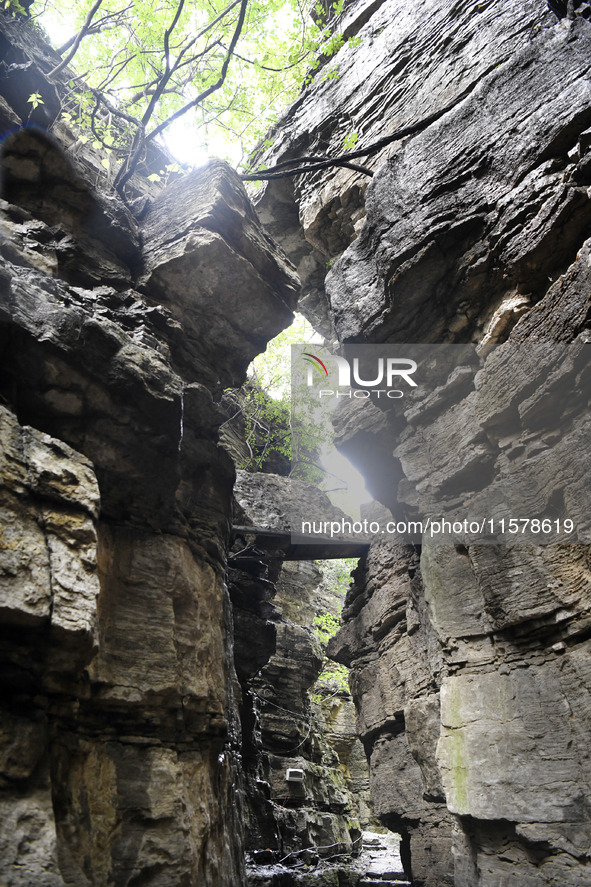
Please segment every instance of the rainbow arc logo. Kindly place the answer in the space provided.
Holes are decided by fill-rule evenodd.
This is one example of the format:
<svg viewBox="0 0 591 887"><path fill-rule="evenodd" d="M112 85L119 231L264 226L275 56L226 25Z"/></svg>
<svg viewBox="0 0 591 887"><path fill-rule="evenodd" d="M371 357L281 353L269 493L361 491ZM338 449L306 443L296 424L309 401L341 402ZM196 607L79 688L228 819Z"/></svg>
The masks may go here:
<svg viewBox="0 0 591 887"><path fill-rule="evenodd" d="M322 376L323 372L328 379L328 371L325 364L321 359L316 356L312 354L304 351L302 356L304 360L310 364L319 371Z"/></svg>

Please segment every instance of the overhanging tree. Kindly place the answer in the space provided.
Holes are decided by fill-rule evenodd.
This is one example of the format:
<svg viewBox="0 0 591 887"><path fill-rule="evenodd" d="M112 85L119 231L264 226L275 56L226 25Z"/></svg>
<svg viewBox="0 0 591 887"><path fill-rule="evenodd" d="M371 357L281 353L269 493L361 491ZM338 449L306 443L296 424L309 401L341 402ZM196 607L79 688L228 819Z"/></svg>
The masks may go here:
<svg viewBox="0 0 591 887"><path fill-rule="evenodd" d="M241 146L243 161L266 132L280 109L297 95L306 73L323 53L333 52L343 44L323 27L324 9L319 5L314 18L310 18L302 0L100 0L83 0L74 5L68 0L36 0L28 12L43 27L60 16L72 25L72 37L56 49L63 59L48 75L51 80L67 71L76 71L63 103L63 116L83 133L88 129L117 166L113 184L121 194L151 144L180 119L201 130L204 144L216 130ZM17 16L24 13L22 1L5 0L4 7ZM336 0L334 13L342 12L343 0Z"/></svg>
<svg viewBox="0 0 591 887"><path fill-rule="evenodd" d="M63 118L82 129L80 139L89 140L82 130L89 128L96 143L117 160L113 184L125 200L125 186L152 143L177 121L191 115L191 125L201 130L205 149L210 135L217 130L242 148L242 166L283 107L297 95L302 83L309 84L315 69L346 45L358 46L359 36L345 40L338 27L346 0L316 2L310 19L304 7L305 0L233 0L229 4L215 0L81 0L73 9L69 0L0 0L0 8L15 16L34 17L43 25L51 15L64 15L78 30L57 50L64 58L49 74L50 78L62 74L69 64L78 70L64 99ZM288 159L268 169L247 170L240 175L245 182L294 176L340 166L372 177L374 171L356 162L361 158L374 156L390 144L421 131L448 112L449 105L373 143L357 147L358 133L347 134L341 151L331 155L313 154ZM31 94L32 109L44 103L41 93ZM338 76L338 66L332 65L326 77ZM111 161L107 156L102 163L110 169Z"/></svg>

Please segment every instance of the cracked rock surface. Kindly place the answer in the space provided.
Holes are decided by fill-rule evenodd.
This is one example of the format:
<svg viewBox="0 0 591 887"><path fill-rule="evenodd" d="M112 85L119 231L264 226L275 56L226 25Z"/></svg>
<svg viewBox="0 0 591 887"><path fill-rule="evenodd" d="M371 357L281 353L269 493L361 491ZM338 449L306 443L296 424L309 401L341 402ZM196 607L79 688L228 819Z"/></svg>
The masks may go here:
<svg viewBox="0 0 591 887"><path fill-rule="evenodd" d="M326 64L339 69L338 80L318 75L280 123L266 162L311 154L339 155L345 135L358 132L357 148L416 122L417 131L360 161L372 169L373 178L342 168L297 175L290 183L269 182L259 199L262 213L304 274L304 310L321 315L342 346L358 343L471 343L482 346L491 388L484 394L456 372L448 407L444 385L438 413L387 410L382 402L356 404L336 417L338 443L366 476L374 496L394 513L402 501L412 516L420 502L463 504L467 478L476 486L481 517L495 500L501 462L486 468L492 454L515 472L507 493L512 505L534 503L536 483L545 490L544 508L553 513L551 495L564 499L578 522L587 522L587 403L567 384L558 397L536 363L534 344L570 343L585 367L589 327L589 158L591 31L585 4L574 4L574 16L543 2L421 0L413 4L360 2L347 4L335 28L361 37L358 47L346 46ZM415 885L470 887L584 885L591 880L588 665L591 594L588 546L580 544L435 544L425 537L416 546L377 541L361 561L344 610L344 625L328 650L349 667L359 732L369 761L373 804L383 823L402 833L401 857ZM531 366L513 377L491 345L530 348ZM528 431L500 442L495 432L513 408L525 419ZM555 396L554 435L528 422ZM567 496L565 478L577 463L581 475ZM558 376L567 371L568 358L557 360ZM279 208L292 200L290 215Z"/></svg>
<svg viewBox="0 0 591 887"><path fill-rule="evenodd" d="M142 222L102 184L99 158L68 151L73 138L60 123L51 137L35 128L16 129L3 143L0 297L0 429L2 436L0 500L0 671L0 882L7 887L99 887L133 885L233 887L244 882L244 841L237 680L233 665L231 608L225 578L235 468L219 443L221 385L241 384L247 364L290 320L299 281L285 256L263 230L237 176L224 162L214 162L189 177L185 188L157 194L138 176L133 188L152 202ZM3 118L11 125L25 117L32 64L38 77L54 65L52 53L26 23L15 25L0 13L0 35L13 75L0 79ZM60 105L50 100L59 82L47 89L46 125Z"/></svg>

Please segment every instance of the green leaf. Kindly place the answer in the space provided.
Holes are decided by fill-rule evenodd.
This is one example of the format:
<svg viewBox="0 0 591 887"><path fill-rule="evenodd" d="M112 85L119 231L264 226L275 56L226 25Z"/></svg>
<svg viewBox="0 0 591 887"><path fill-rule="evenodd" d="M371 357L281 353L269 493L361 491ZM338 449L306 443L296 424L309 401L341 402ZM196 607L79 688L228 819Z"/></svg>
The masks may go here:
<svg viewBox="0 0 591 887"><path fill-rule="evenodd" d="M17 13L22 15L26 15L26 11L18 0L5 0L4 5L4 9L12 13Z"/></svg>
<svg viewBox="0 0 591 887"><path fill-rule="evenodd" d="M343 147L344 151L350 151L354 149L357 143L359 136L357 132L353 132L346 135L343 140Z"/></svg>
<svg viewBox="0 0 591 887"><path fill-rule="evenodd" d="M31 104L34 111L39 105L45 104L43 100L40 93L36 92L31 94L26 102Z"/></svg>

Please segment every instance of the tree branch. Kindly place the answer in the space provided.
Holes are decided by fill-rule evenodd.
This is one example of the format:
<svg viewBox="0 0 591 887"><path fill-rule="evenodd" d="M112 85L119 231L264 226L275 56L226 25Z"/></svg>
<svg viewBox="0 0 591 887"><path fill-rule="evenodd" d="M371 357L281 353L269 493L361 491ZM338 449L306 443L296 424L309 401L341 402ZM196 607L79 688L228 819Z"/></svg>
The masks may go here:
<svg viewBox="0 0 591 887"><path fill-rule="evenodd" d="M201 93L194 99L169 117L155 128L147 137L147 141L151 141L173 122L185 114L194 107L201 103L210 95L221 87L225 81L229 65L236 45L240 36L244 22L248 0L241 0L241 6L237 24L221 70L220 76L217 81Z"/></svg>
<svg viewBox="0 0 591 887"><path fill-rule="evenodd" d="M328 158L313 156L304 156L285 161L267 170L260 170L254 173L239 175L243 181L255 181L289 177L299 174L325 169L334 166L342 166L353 169L369 176L373 176L373 172L369 169L349 163L354 159L371 156L394 142L423 130L441 118L458 104L457 100L417 122L409 125L363 148L344 153L335 158ZM292 169L288 168L293 164L310 163L309 167L299 165Z"/></svg>
<svg viewBox="0 0 591 887"><path fill-rule="evenodd" d="M84 23L82 27L76 36L70 52L66 56L60 63L47 74L48 79L52 79L65 68L77 52L81 42L84 37L88 32L90 28L92 20L104 0L97 0L89 11Z"/></svg>
<svg viewBox="0 0 591 887"><path fill-rule="evenodd" d="M154 91L147 108L142 118L142 124L146 126L152 115L156 104L165 90L172 73L170 62L170 38L178 22L184 6L185 0L179 0L173 20L169 28L165 30L164 37L165 70Z"/></svg>
<svg viewBox="0 0 591 887"><path fill-rule="evenodd" d="M279 73L292 69L301 63L311 52L307 51L294 63L280 68L275 68L262 65L235 52L235 57L253 66L257 66L262 70Z"/></svg>
<svg viewBox="0 0 591 887"><path fill-rule="evenodd" d="M87 35L96 34L103 30L111 20L115 20L133 7L133 2L122 9L116 12L106 14L100 19L92 24L87 31ZM61 46L56 51L60 56L72 46L76 39L77 35L75 35L70 38Z"/></svg>
<svg viewBox="0 0 591 887"><path fill-rule="evenodd" d="M107 150L119 154L125 153L126 149L120 148L106 142L98 130L97 125L96 116L100 105L101 97L95 93L95 104L91 116L91 130L96 140Z"/></svg>
<svg viewBox="0 0 591 887"><path fill-rule="evenodd" d="M351 163L346 159L349 155L345 154L338 158L310 158L304 157L295 159L267 170L261 171L251 174L240 175L241 181L250 181L269 180L290 177L303 173L307 173L328 168L333 166L347 168L371 177L374 175L373 171L366 167ZM291 168L287 165L295 163L310 163L310 165Z"/></svg>
<svg viewBox="0 0 591 887"><path fill-rule="evenodd" d="M128 108L142 99L154 94L155 89L158 85L160 81L160 77L155 77L150 81L143 84L143 88L137 92L125 103ZM205 49L185 60L179 64L178 59L173 68L172 74L177 74L183 68L196 62L208 54L215 46L220 44L220 40L216 40L212 43L207 45ZM179 84L172 88L167 88L162 91L162 94L173 92L186 87L191 79L192 75L190 72L183 81L182 78Z"/></svg>
<svg viewBox="0 0 591 887"><path fill-rule="evenodd" d="M240 0L233 0L226 8L203 28L181 51L178 56L174 67L174 71L177 71L181 65L181 61L186 52L203 36L209 31L221 20L236 6L240 3ZM220 42L218 38L213 45Z"/></svg>
<svg viewBox="0 0 591 887"><path fill-rule="evenodd" d="M167 49L169 39L181 13L185 0L180 0L173 22L165 34L166 68L157 86L147 109L143 116L135 135L127 162L122 165L117 174L114 185L120 195L132 175L139 161L139 157L147 142L151 141L174 121L182 116L222 86L226 78L229 65L244 24L248 0L240 0L240 8L238 19L218 80L192 100L157 126L146 136L146 126L154 111L156 104L172 75L177 68L183 56L194 43L197 38L210 30L213 25L227 14L239 1L235 0L189 43L179 54L174 65L170 66Z"/></svg>
<svg viewBox="0 0 591 887"><path fill-rule="evenodd" d="M114 107L105 97L103 93L96 89L91 89L92 92L96 99L103 103L109 112L115 116L137 127L141 126L141 121L137 118L130 115Z"/></svg>
<svg viewBox="0 0 591 887"><path fill-rule="evenodd" d="M182 67L201 57L211 50L219 41L216 41L202 52L183 62L183 58L199 39L203 36L231 11L241 0L235 0L210 22L191 40L180 51L175 62L171 68L169 58L170 54L169 39L178 22L185 0L180 0L175 17L170 27L165 33L164 37L165 57L165 71L161 77L154 80L150 86L156 85L156 89L152 94L152 98L143 118L144 125L147 125L153 114L154 109L160 97L164 92L170 78Z"/></svg>
<svg viewBox="0 0 591 887"><path fill-rule="evenodd" d="M108 72L102 82L97 88L101 91L106 90L111 82L119 76L128 64L136 57L135 52L133 55L129 56L121 62L116 64L113 62L110 67ZM116 71L117 65L119 66Z"/></svg>

